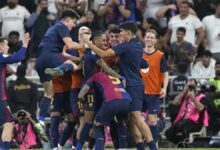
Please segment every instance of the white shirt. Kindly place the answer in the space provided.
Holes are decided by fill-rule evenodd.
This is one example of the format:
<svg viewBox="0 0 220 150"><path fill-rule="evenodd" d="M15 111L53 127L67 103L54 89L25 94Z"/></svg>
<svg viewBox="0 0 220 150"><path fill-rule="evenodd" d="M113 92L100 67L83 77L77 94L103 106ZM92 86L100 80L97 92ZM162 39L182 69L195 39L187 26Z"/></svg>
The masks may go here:
<svg viewBox="0 0 220 150"><path fill-rule="evenodd" d="M12 31L18 31L20 35L20 40L22 39L25 31L24 26L24 20L28 18L30 15L30 14L26 8L22 6L18 5L13 9L11 9L7 6L6 6L1 9L0 10L0 22L2 22L2 27L1 32L2 30L2 36L4 37L8 37L8 34Z"/></svg>
<svg viewBox="0 0 220 150"><path fill-rule="evenodd" d="M183 19L180 18L180 15L173 16L171 19L168 24L168 28L172 31L171 40L170 42L172 43L177 40L176 35L176 31L178 27L184 27L186 29L186 33L184 39L185 41L189 42L193 45L195 45L196 37L196 29L200 28L201 26L202 28L202 24L201 22L197 17L190 14L185 18Z"/></svg>
<svg viewBox="0 0 220 150"><path fill-rule="evenodd" d="M202 20L203 26L205 30L206 35L208 42L208 46L205 48L211 51L213 53L220 53L220 36L217 35L220 34L220 18L216 18L215 15L210 15L208 16L207 16Z"/></svg>
<svg viewBox="0 0 220 150"><path fill-rule="evenodd" d="M161 27L167 27L167 18L165 17L161 17L159 20L156 16L156 12L163 7L166 6L163 1L164 0L148 0L145 8L144 14L144 18L151 18L151 17L157 20Z"/></svg>
<svg viewBox="0 0 220 150"><path fill-rule="evenodd" d="M199 61L195 64L191 66L191 73L192 77L197 78L207 78L207 79L215 77L215 65L216 61L212 58L210 60L210 64L207 68L203 66L202 61Z"/></svg>
<svg viewBox="0 0 220 150"><path fill-rule="evenodd" d="M48 11L51 13L56 14L57 12L57 10L55 4L55 0L48 0ZM63 0L58 0L59 2L63 2Z"/></svg>

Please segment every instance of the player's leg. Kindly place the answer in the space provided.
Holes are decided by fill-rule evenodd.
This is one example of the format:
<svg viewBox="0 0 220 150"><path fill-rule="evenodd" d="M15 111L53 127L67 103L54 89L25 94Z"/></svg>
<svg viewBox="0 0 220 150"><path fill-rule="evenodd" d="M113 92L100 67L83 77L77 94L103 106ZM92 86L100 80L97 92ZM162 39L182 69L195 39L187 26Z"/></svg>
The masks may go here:
<svg viewBox="0 0 220 150"><path fill-rule="evenodd" d="M51 118L50 133L51 141L51 145L53 149L57 149L58 148L59 136L59 128L61 113L60 113L63 106L63 103L64 97L63 93L55 93L54 96L54 98L52 102L52 105L50 106L51 110Z"/></svg>
<svg viewBox="0 0 220 150"><path fill-rule="evenodd" d="M74 70L79 70L79 67L73 62L69 60L65 61L64 63L57 67L53 68L46 68L45 71L46 74L49 74L53 76L61 76L66 72L72 72Z"/></svg>
<svg viewBox="0 0 220 150"><path fill-rule="evenodd" d="M83 105L81 101L78 101L78 94L80 90L79 88L73 88L72 90L71 88L70 97L70 104L71 108L74 121L79 123L78 126L76 133L73 133L75 137L75 140L73 137L72 145L72 149L75 149L76 144L77 145L81 131L83 127L84 123L84 122Z"/></svg>
<svg viewBox="0 0 220 150"><path fill-rule="evenodd" d="M64 129L61 135L59 142L59 147L61 147L62 148L68 139L70 137L74 134L73 133L76 123L76 119L75 121L72 113L70 98L70 92L65 92L65 99L63 99L63 103L64 109L63 107L64 112L67 116L67 125Z"/></svg>
<svg viewBox="0 0 220 150"><path fill-rule="evenodd" d="M127 129L125 121L128 117L128 113L130 110L130 102L126 100L119 100L121 101L117 101L113 102L115 103L113 107L113 108L117 110L117 114L115 116L114 114L114 119L117 124L116 129L117 137L116 141L117 139L118 143L117 141L118 145L118 149L126 149L127 141Z"/></svg>
<svg viewBox="0 0 220 150"><path fill-rule="evenodd" d="M132 98L131 111L131 119L133 123L134 124L135 124L137 128L141 133L146 140L149 146L150 150L157 150L156 145L152 137L152 136L151 132L149 128L146 124L144 120L141 115L142 107L144 92L144 87L143 86L140 86L136 87L131 87L127 89L129 93ZM135 143L138 145L136 145L138 149L143 149L143 147L142 143ZM135 127L134 125L131 127ZM135 131L134 128L133 130ZM138 133L137 135L139 135ZM139 136L138 138L140 138Z"/></svg>
<svg viewBox="0 0 220 150"><path fill-rule="evenodd" d="M115 149L119 149L119 142L117 134L117 127L118 123L114 120L113 119L110 123L110 133L114 147Z"/></svg>
<svg viewBox="0 0 220 150"><path fill-rule="evenodd" d="M94 92L92 94L91 92L87 94L85 98L84 107L84 116L85 122L81 131L78 143L77 144L77 150L81 150L85 141L87 140L85 139L88 139L90 130L93 126L93 124L96 108L95 104L96 98L96 96Z"/></svg>
<svg viewBox="0 0 220 150"><path fill-rule="evenodd" d="M95 118L94 133L96 140L96 148L101 150L104 149L104 133L102 130L105 124L109 124L114 118L115 120L115 121L119 123L116 130L117 130L117 135L119 138L119 148L121 149L125 149L126 145L126 130L122 124L123 119L127 114L129 112L130 106L130 102L125 100L113 100L115 101L108 102L104 102L98 111ZM115 117L116 116L118 117Z"/></svg>
<svg viewBox="0 0 220 150"><path fill-rule="evenodd" d="M54 94L53 86L52 81L52 76L47 74L45 74L44 70L49 67L55 67L61 65L64 61L62 57L58 54L54 53L56 54L44 55L43 55L37 58L36 65L36 69L38 74L40 78L41 83L43 84L44 92L44 97L41 99L40 104L40 108L39 119L40 123L44 124L45 118L49 116L48 112L50 103L53 98Z"/></svg>
<svg viewBox="0 0 220 150"><path fill-rule="evenodd" d="M5 100L0 100L0 123L3 124L3 130L1 136L1 145L0 149L7 150L9 150L11 141L12 139L13 132L14 126L14 122L12 120L11 115L9 109Z"/></svg>
<svg viewBox="0 0 220 150"><path fill-rule="evenodd" d="M157 142L157 141L159 137L159 130L157 122L159 111L160 113L160 95L145 95L145 98L148 104L148 124L149 124L152 135L155 142Z"/></svg>
<svg viewBox="0 0 220 150"><path fill-rule="evenodd" d="M48 117L49 117L49 109L51 101L53 98L54 93L53 88L52 80L48 81L43 82L44 93L44 97L41 99L40 104L39 120L39 121L43 126L44 124L45 118Z"/></svg>

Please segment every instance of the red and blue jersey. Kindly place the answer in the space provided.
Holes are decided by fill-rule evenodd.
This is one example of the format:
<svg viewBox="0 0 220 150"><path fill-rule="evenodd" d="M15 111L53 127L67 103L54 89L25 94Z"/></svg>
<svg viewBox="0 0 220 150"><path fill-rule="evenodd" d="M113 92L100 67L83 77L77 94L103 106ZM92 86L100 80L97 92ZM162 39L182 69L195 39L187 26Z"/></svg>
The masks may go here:
<svg viewBox="0 0 220 150"><path fill-rule="evenodd" d="M124 78L123 77L119 78L117 78L110 76L103 72L99 72L91 76L88 80L86 84L91 88L94 88L101 94L104 101L109 102L115 100L127 100L131 101L131 97L130 96L126 91L124 86L123 83Z"/></svg>
<svg viewBox="0 0 220 150"><path fill-rule="evenodd" d="M22 47L16 54L12 55L9 55L11 56L1 53L0 54L0 83L1 81L0 86L0 100L7 100L6 92L5 87L5 82L6 68L6 64L9 64L21 61L24 57L25 56L26 48Z"/></svg>
<svg viewBox="0 0 220 150"><path fill-rule="evenodd" d="M49 28L41 41L38 48L37 55L38 56L44 54L42 55L53 53L61 53L65 44L63 41L63 38L66 37L70 37L69 28L62 23L58 22L53 26Z"/></svg>

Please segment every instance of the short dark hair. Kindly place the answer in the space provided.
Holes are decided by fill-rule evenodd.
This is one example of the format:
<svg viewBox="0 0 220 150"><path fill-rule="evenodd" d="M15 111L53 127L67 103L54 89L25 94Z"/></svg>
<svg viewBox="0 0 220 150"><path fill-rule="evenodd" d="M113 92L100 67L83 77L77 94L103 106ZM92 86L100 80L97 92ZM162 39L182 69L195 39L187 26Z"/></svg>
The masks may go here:
<svg viewBox="0 0 220 150"><path fill-rule="evenodd" d="M152 29L148 29L145 34L147 33L151 33L155 34L156 38L158 38L158 34L156 30Z"/></svg>
<svg viewBox="0 0 220 150"><path fill-rule="evenodd" d="M127 31L131 31L132 34L135 35L137 31L137 26L136 22L126 22L119 25L120 30L121 29L123 29Z"/></svg>
<svg viewBox="0 0 220 150"><path fill-rule="evenodd" d="M206 50L202 52L201 56L205 56L210 57L212 56L212 53L208 50Z"/></svg>
<svg viewBox="0 0 220 150"><path fill-rule="evenodd" d="M179 27L178 26L177 31L182 32L185 34L186 34L186 29L183 27Z"/></svg>
<svg viewBox="0 0 220 150"><path fill-rule="evenodd" d="M78 13L71 9L67 9L63 10L60 16L60 19L64 19L68 17L72 18L73 19L78 19L79 17Z"/></svg>
<svg viewBox="0 0 220 150"><path fill-rule="evenodd" d="M15 35L19 37L19 32L15 31L11 31L9 34L9 36Z"/></svg>
<svg viewBox="0 0 220 150"><path fill-rule="evenodd" d="M185 74L187 72L188 68L188 66L185 62L181 61L182 62L177 63L177 71L182 74Z"/></svg>
<svg viewBox="0 0 220 150"><path fill-rule="evenodd" d="M114 27L109 30L109 33L114 33L119 34L120 32L120 28L117 26Z"/></svg>
<svg viewBox="0 0 220 150"><path fill-rule="evenodd" d="M94 39L103 35L105 33L99 30L96 30L98 31L94 31L92 34L92 38L91 36L92 41L94 41Z"/></svg>
<svg viewBox="0 0 220 150"><path fill-rule="evenodd" d="M158 23L156 19L149 17L151 18L147 18L145 19L148 23L149 24L151 25L150 28L156 30L157 32L160 28Z"/></svg>
<svg viewBox="0 0 220 150"><path fill-rule="evenodd" d="M17 71L16 73L17 77L25 77L26 73L26 65L24 64L22 64L18 66Z"/></svg>
<svg viewBox="0 0 220 150"><path fill-rule="evenodd" d="M198 85L198 81L194 78L190 78L189 81L194 81L196 86Z"/></svg>

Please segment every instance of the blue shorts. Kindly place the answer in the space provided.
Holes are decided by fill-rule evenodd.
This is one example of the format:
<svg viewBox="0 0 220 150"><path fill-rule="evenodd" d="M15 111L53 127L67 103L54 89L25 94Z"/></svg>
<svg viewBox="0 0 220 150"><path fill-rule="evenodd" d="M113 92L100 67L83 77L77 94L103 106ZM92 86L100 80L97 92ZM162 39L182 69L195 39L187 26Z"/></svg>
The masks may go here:
<svg viewBox="0 0 220 150"><path fill-rule="evenodd" d="M103 103L97 113L95 117L95 120L103 124L109 124L114 118L115 115L117 119L118 120L125 120L129 111L130 111L130 105L131 105L129 100L112 100L114 101L107 102L103 102Z"/></svg>
<svg viewBox="0 0 220 150"><path fill-rule="evenodd" d="M144 94L144 98L143 107L142 111L145 112L147 111L149 115L150 114L159 114L160 112L160 95L158 94Z"/></svg>
<svg viewBox="0 0 220 150"><path fill-rule="evenodd" d="M83 106L82 102L78 101L78 96L80 89L81 88L74 88L76 89L71 89L70 96L70 100L72 112L74 117L83 116Z"/></svg>
<svg viewBox="0 0 220 150"><path fill-rule="evenodd" d="M71 106L70 103L70 92L66 92L62 93L56 93L54 94L54 98L52 102L51 108L51 112L62 112L66 114L71 114L72 112Z"/></svg>
<svg viewBox="0 0 220 150"><path fill-rule="evenodd" d="M12 122L11 114L10 113L8 109L7 108L7 101L5 100L0 100L0 124L3 124L7 122Z"/></svg>
<svg viewBox="0 0 220 150"><path fill-rule="evenodd" d="M43 54L37 57L36 64L36 70L40 78L41 83L43 83L43 82L52 80L52 76L51 75L45 74L44 70L47 68L54 68L64 63L64 59L61 55L60 53L52 53L48 54Z"/></svg>
<svg viewBox="0 0 220 150"><path fill-rule="evenodd" d="M126 88L127 92L128 92L132 99L131 108L130 110L131 112L136 111L142 111L142 106L144 95L144 85L141 85L137 86L130 86Z"/></svg>

